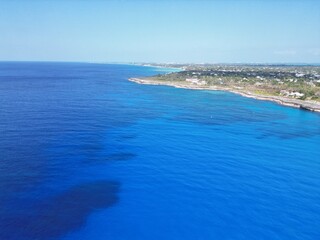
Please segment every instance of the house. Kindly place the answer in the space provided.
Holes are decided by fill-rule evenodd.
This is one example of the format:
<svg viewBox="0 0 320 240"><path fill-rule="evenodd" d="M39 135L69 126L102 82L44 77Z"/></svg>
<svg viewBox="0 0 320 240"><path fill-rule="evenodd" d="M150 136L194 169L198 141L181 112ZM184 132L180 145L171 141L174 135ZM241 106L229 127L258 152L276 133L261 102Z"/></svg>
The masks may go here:
<svg viewBox="0 0 320 240"><path fill-rule="evenodd" d="M281 90L280 93L280 95L287 97L300 98L304 96L305 94L298 92L292 92L285 90Z"/></svg>
<svg viewBox="0 0 320 240"><path fill-rule="evenodd" d="M200 80L196 78L187 78L186 81L192 83L193 84L200 85L204 85L207 83L203 80Z"/></svg>

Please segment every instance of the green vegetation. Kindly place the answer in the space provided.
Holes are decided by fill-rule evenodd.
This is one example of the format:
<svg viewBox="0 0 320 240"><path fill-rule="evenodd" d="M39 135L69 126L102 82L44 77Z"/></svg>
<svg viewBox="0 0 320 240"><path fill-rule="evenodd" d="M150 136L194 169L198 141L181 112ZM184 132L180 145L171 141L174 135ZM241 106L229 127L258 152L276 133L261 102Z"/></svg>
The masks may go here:
<svg viewBox="0 0 320 240"><path fill-rule="evenodd" d="M157 75L147 79L158 81L164 81L172 83L181 83L185 85L207 87L213 86L223 88L238 90L255 93L261 95L265 95L280 96L305 100L311 100L320 101L320 66L300 66L278 65L212 65L208 64L196 65L177 65L171 66L166 63L165 67L179 67L184 69L182 71L168 74Z"/></svg>

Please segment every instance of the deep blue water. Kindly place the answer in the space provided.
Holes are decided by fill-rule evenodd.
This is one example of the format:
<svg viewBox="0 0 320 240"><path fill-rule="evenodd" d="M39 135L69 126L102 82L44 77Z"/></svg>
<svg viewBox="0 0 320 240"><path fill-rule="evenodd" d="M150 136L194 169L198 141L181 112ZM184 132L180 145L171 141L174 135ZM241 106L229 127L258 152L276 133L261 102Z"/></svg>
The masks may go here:
<svg viewBox="0 0 320 240"><path fill-rule="evenodd" d="M139 85L126 80L130 77L147 76L170 70L128 65L117 65L70 63L11 63L1 62L0 67L0 239L9 240L54 239L71 240L140 240L251 239L320 239L320 114L284 107L274 103L245 98L231 93L177 89L164 86Z"/></svg>

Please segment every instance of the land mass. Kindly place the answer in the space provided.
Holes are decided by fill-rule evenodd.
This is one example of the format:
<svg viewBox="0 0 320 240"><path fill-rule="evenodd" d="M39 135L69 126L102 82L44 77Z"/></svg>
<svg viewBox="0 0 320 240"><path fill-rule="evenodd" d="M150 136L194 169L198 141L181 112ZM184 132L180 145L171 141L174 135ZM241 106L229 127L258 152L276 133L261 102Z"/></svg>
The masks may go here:
<svg viewBox="0 0 320 240"><path fill-rule="evenodd" d="M286 106L295 107L316 112L320 112L320 66L314 65L229 65L207 64L190 64L186 65L172 64L147 64L153 66L158 66L180 68L182 71L165 74L160 74L150 77L132 78L128 80L141 84L166 85L181 88L204 90L208 90L229 91L247 97L263 100L273 101Z"/></svg>

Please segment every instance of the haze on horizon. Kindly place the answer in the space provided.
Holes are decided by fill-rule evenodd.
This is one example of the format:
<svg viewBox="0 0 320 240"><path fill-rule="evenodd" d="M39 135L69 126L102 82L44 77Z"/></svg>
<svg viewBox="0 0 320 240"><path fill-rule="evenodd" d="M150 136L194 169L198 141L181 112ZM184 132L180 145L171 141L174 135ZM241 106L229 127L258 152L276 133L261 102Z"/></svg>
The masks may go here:
<svg viewBox="0 0 320 240"><path fill-rule="evenodd" d="M19 61L80 61L103 62L164 62L259 63L320 63L320 1L307 0L255 1L251 0L207 1L178 0L174 1L149 1L145 0L121 1L101 1L97 0L89 1L18 1L0 0L0 60Z"/></svg>

